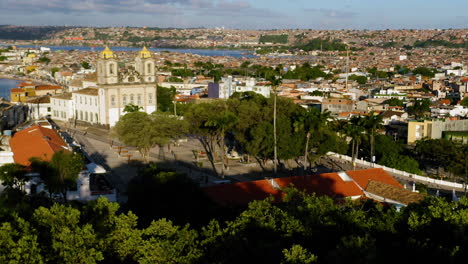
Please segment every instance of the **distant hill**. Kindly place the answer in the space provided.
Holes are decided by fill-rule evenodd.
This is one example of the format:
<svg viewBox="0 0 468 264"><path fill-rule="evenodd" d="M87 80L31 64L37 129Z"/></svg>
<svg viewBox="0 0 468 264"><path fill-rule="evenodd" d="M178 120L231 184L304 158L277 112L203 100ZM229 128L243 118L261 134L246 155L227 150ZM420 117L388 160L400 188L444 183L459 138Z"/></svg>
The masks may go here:
<svg viewBox="0 0 468 264"><path fill-rule="evenodd" d="M71 27L55 26L20 26L4 25L0 25L0 39L17 40L37 40L44 39L57 32L67 29Z"/></svg>

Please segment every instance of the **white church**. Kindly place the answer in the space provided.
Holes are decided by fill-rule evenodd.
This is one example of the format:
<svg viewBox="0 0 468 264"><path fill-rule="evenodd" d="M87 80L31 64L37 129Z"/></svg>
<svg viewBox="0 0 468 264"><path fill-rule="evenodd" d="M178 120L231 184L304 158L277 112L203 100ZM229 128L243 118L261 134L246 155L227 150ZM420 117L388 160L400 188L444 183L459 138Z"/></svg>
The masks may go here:
<svg viewBox="0 0 468 264"><path fill-rule="evenodd" d="M157 82L155 66L155 62L150 51L144 47L138 54L134 62L121 69L119 67L119 61L113 51L107 47L100 53L97 63L96 71L97 77L96 86L91 86L80 90L74 91L70 94L66 95L55 96L51 98L52 114L52 118L65 121L75 120L95 124L114 126L121 116L125 114L124 111L125 106L131 104L140 106L144 112L149 113L156 111L157 105Z"/></svg>

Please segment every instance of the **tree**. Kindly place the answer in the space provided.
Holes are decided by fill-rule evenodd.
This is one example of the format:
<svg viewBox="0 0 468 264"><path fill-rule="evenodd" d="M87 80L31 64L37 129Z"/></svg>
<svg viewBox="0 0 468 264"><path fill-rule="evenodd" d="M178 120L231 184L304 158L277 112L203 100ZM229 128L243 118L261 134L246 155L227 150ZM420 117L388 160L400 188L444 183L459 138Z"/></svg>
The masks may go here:
<svg viewBox="0 0 468 264"><path fill-rule="evenodd" d="M0 263L44 263L44 259L41 253L40 246L38 242L38 238L33 229L31 228L30 223L22 219L17 216L13 216L10 222L4 222L0 224Z"/></svg>
<svg viewBox="0 0 468 264"><path fill-rule="evenodd" d="M126 113L130 113L137 112L143 109L143 107L130 103L130 104L125 105L124 110L122 110Z"/></svg>
<svg viewBox="0 0 468 264"><path fill-rule="evenodd" d="M411 115L415 115L416 118L419 118L423 116L426 112L430 112L430 103L429 99L425 99L421 100L414 100L412 106L408 107L408 111Z"/></svg>
<svg viewBox="0 0 468 264"><path fill-rule="evenodd" d="M50 69L52 77L55 77L55 75L59 70L60 72L60 69L56 67L52 67L54 68L51 68L51 71Z"/></svg>
<svg viewBox="0 0 468 264"><path fill-rule="evenodd" d="M217 102L196 104L191 107L185 115L185 117L189 124L190 133L197 135L196 136L204 148L215 174L219 175L215 165L215 158L218 147L222 148L222 159L224 160L225 155L224 144L224 139L228 130L236 124L237 120L236 116L231 112L229 111L226 103L218 100ZM221 172L224 173L224 167Z"/></svg>
<svg viewBox="0 0 468 264"><path fill-rule="evenodd" d="M27 179L25 175L27 173L26 168L25 166L19 164L13 163L8 163L10 164L5 164L1 166L0 167L0 180L1 184L11 189L14 188L21 188L24 184Z"/></svg>
<svg viewBox="0 0 468 264"><path fill-rule="evenodd" d="M61 193L65 201L66 199L66 193L68 189L77 187L76 184L79 174L84 168L84 163L83 158L80 154L67 152L61 150L54 153L50 162L51 174L41 175L41 177L44 182L53 193Z"/></svg>
<svg viewBox="0 0 468 264"><path fill-rule="evenodd" d="M282 84L282 79L277 77L273 75L268 79L272 87L274 95L273 122L273 127L274 147L274 160L273 158L274 166L274 172L276 176L277 170L277 165L278 161L277 154L277 129L276 125L277 121L277 108L276 110L277 104L277 90L278 86Z"/></svg>
<svg viewBox="0 0 468 264"><path fill-rule="evenodd" d="M168 88L158 86L157 91L157 97L158 111L166 112L170 112L173 110L175 97L176 93L176 89L174 87Z"/></svg>
<svg viewBox="0 0 468 264"><path fill-rule="evenodd" d="M460 104L465 107L468 107L468 97L464 97L461 102Z"/></svg>
<svg viewBox="0 0 468 264"><path fill-rule="evenodd" d="M412 70L413 74L419 74L423 76L433 78L435 75L435 70L424 67L418 67Z"/></svg>
<svg viewBox="0 0 468 264"><path fill-rule="evenodd" d="M353 74L348 78L351 80L355 80L358 84L363 85L367 83L367 77L363 76L358 76Z"/></svg>
<svg viewBox="0 0 468 264"><path fill-rule="evenodd" d="M318 109L312 108L305 111L297 120L294 125L297 131L303 129L305 132L305 137L304 164L304 168L306 168L309 160L309 145L310 137L315 134L316 138L320 137L320 134L326 129L327 125L328 119L331 119L331 113L328 111L320 112Z"/></svg>
<svg viewBox="0 0 468 264"><path fill-rule="evenodd" d="M158 146L160 151L160 158L165 158L164 153L164 146L184 135L188 132L188 125L186 121L175 116L165 113L154 112L150 116L152 125L150 133L152 134L152 140L154 144Z"/></svg>
<svg viewBox="0 0 468 264"><path fill-rule="evenodd" d="M212 207L210 202L198 186L199 184L186 175L169 170L160 168L157 164L150 163L147 167L139 171L138 176L131 180L128 187L128 208L139 216L140 226L147 226L153 221L163 218L169 219L177 224L182 225L189 224L199 226L203 225L210 220L210 211Z"/></svg>
<svg viewBox="0 0 468 264"><path fill-rule="evenodd" d="M113 129L113 135L125 144L131 146L136 147L145 161L148 161L150 150L156 146L160 146L160 151L162 151L162 147L170 142L171 139L174 139L185 133L186 129L185 121L179 119L173 116L165 114L156 113L149 115L144 112L130 112L120 118Z"/></svg>
<svg viewBox="0 0 468 264"><path fill-rule="evenodd" d="M397 98L392 98L390 99L389 99L385 101L384 102L384 103L389 105L390 106L396 106L403 107L403 101Z"/></svg>
<svg viewBox="0 0 468 264"><path fill-rule="evenodd" d="M88 63L90 62L84 61L81 63L81 66L85 69L90 69L91 67L92 66Z"/></svg>
<svg viewBox="0 0 468 264"><path fill-rule="evenodd" d="M38 62L42 63L49 64L51 60L47 57L45 56L43 56L39 58L38 61Z"/></svg>
<svg viewBox="0 0 468 264"><path fill-rule="evenodd" d="M345 130L346 135L350 137L351 138L352 146L351 150L353 167L354 167L355 161L358 156L359 152L359 146L363 140L365 131L364 123L364 119L360 117L354 116L353 116L348 124L346 124L344 128Z"/></svg>
<svg viewBox="0 0 468 264"><path fill-rule="evenodd" d="M411 173L417 174L421 174L421 170L419 168L419 163L414 159L408 156L392 153L388 153L383 156L379 163L380 164L388 167L393 168Z"/></svg>
<svg viewBox="0 0 468 264"><path fill-rule="evenodd" d="M309 253L308 250L299 245L294 245L289 249L284 249L283 252L285 260L281 263L286 264L308 264L313 263L317 261L317 257L314 255Z"/></svg>
<svg viewBox="0 0 468 264"><path fill-rule="evenodd" d="M370 144L370 158L371 162L375 162L374 158L375 154L375 132L383 127L382 124L383 120L381 115L377 115L372 110L364 119L364 124L368 134L369 134Z"/></svg>
<svg viewBox="0 0 468 264"><path fill-rule="evenodd" d="M41 246L46 257L47 262L62 263L97 263L105 258L98 247L99 240L90 224L80 225L80 211L65 205L54 204L51 208L47 208L41 207L35 210L32 220L42 233L41 242Z"/></svg>

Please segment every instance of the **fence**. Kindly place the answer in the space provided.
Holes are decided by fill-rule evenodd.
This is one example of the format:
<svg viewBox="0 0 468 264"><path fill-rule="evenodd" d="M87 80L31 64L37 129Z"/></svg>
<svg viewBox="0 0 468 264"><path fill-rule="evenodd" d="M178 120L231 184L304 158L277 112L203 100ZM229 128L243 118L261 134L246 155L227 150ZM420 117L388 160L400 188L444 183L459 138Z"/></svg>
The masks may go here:
<svg viewBox="0 0 468 264"><path fill-rule="evenodd" d="M355 162L356 164L368 167L381 168L386 171L390 173L395 174L399 176L408 180L417 181L428 184L433 184L449 188L454 188L463 189L465 188L464 184L440 180L435 179L403 171L398 170L394 168L390 168L382 165L377 164L362 160L356 159ZM346 155L330 152L326 155L336 158L347 161L352 162L352 157Z"/></svg>

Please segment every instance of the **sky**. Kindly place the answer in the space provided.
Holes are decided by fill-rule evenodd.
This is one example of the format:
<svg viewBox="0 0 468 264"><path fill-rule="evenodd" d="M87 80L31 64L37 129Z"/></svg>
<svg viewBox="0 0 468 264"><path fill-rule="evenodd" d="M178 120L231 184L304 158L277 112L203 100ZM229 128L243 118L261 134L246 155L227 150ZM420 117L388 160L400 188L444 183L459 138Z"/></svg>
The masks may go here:
<svg viewBox="0 0 468 264"><path fill-rule="evenodd" d="M241 29L280 29L289 28L334 29L403 29L468 28L468 0L302 0L0 0L0 24L21 25L133 26L194 28L195 27L221 27Z"/></svg>

